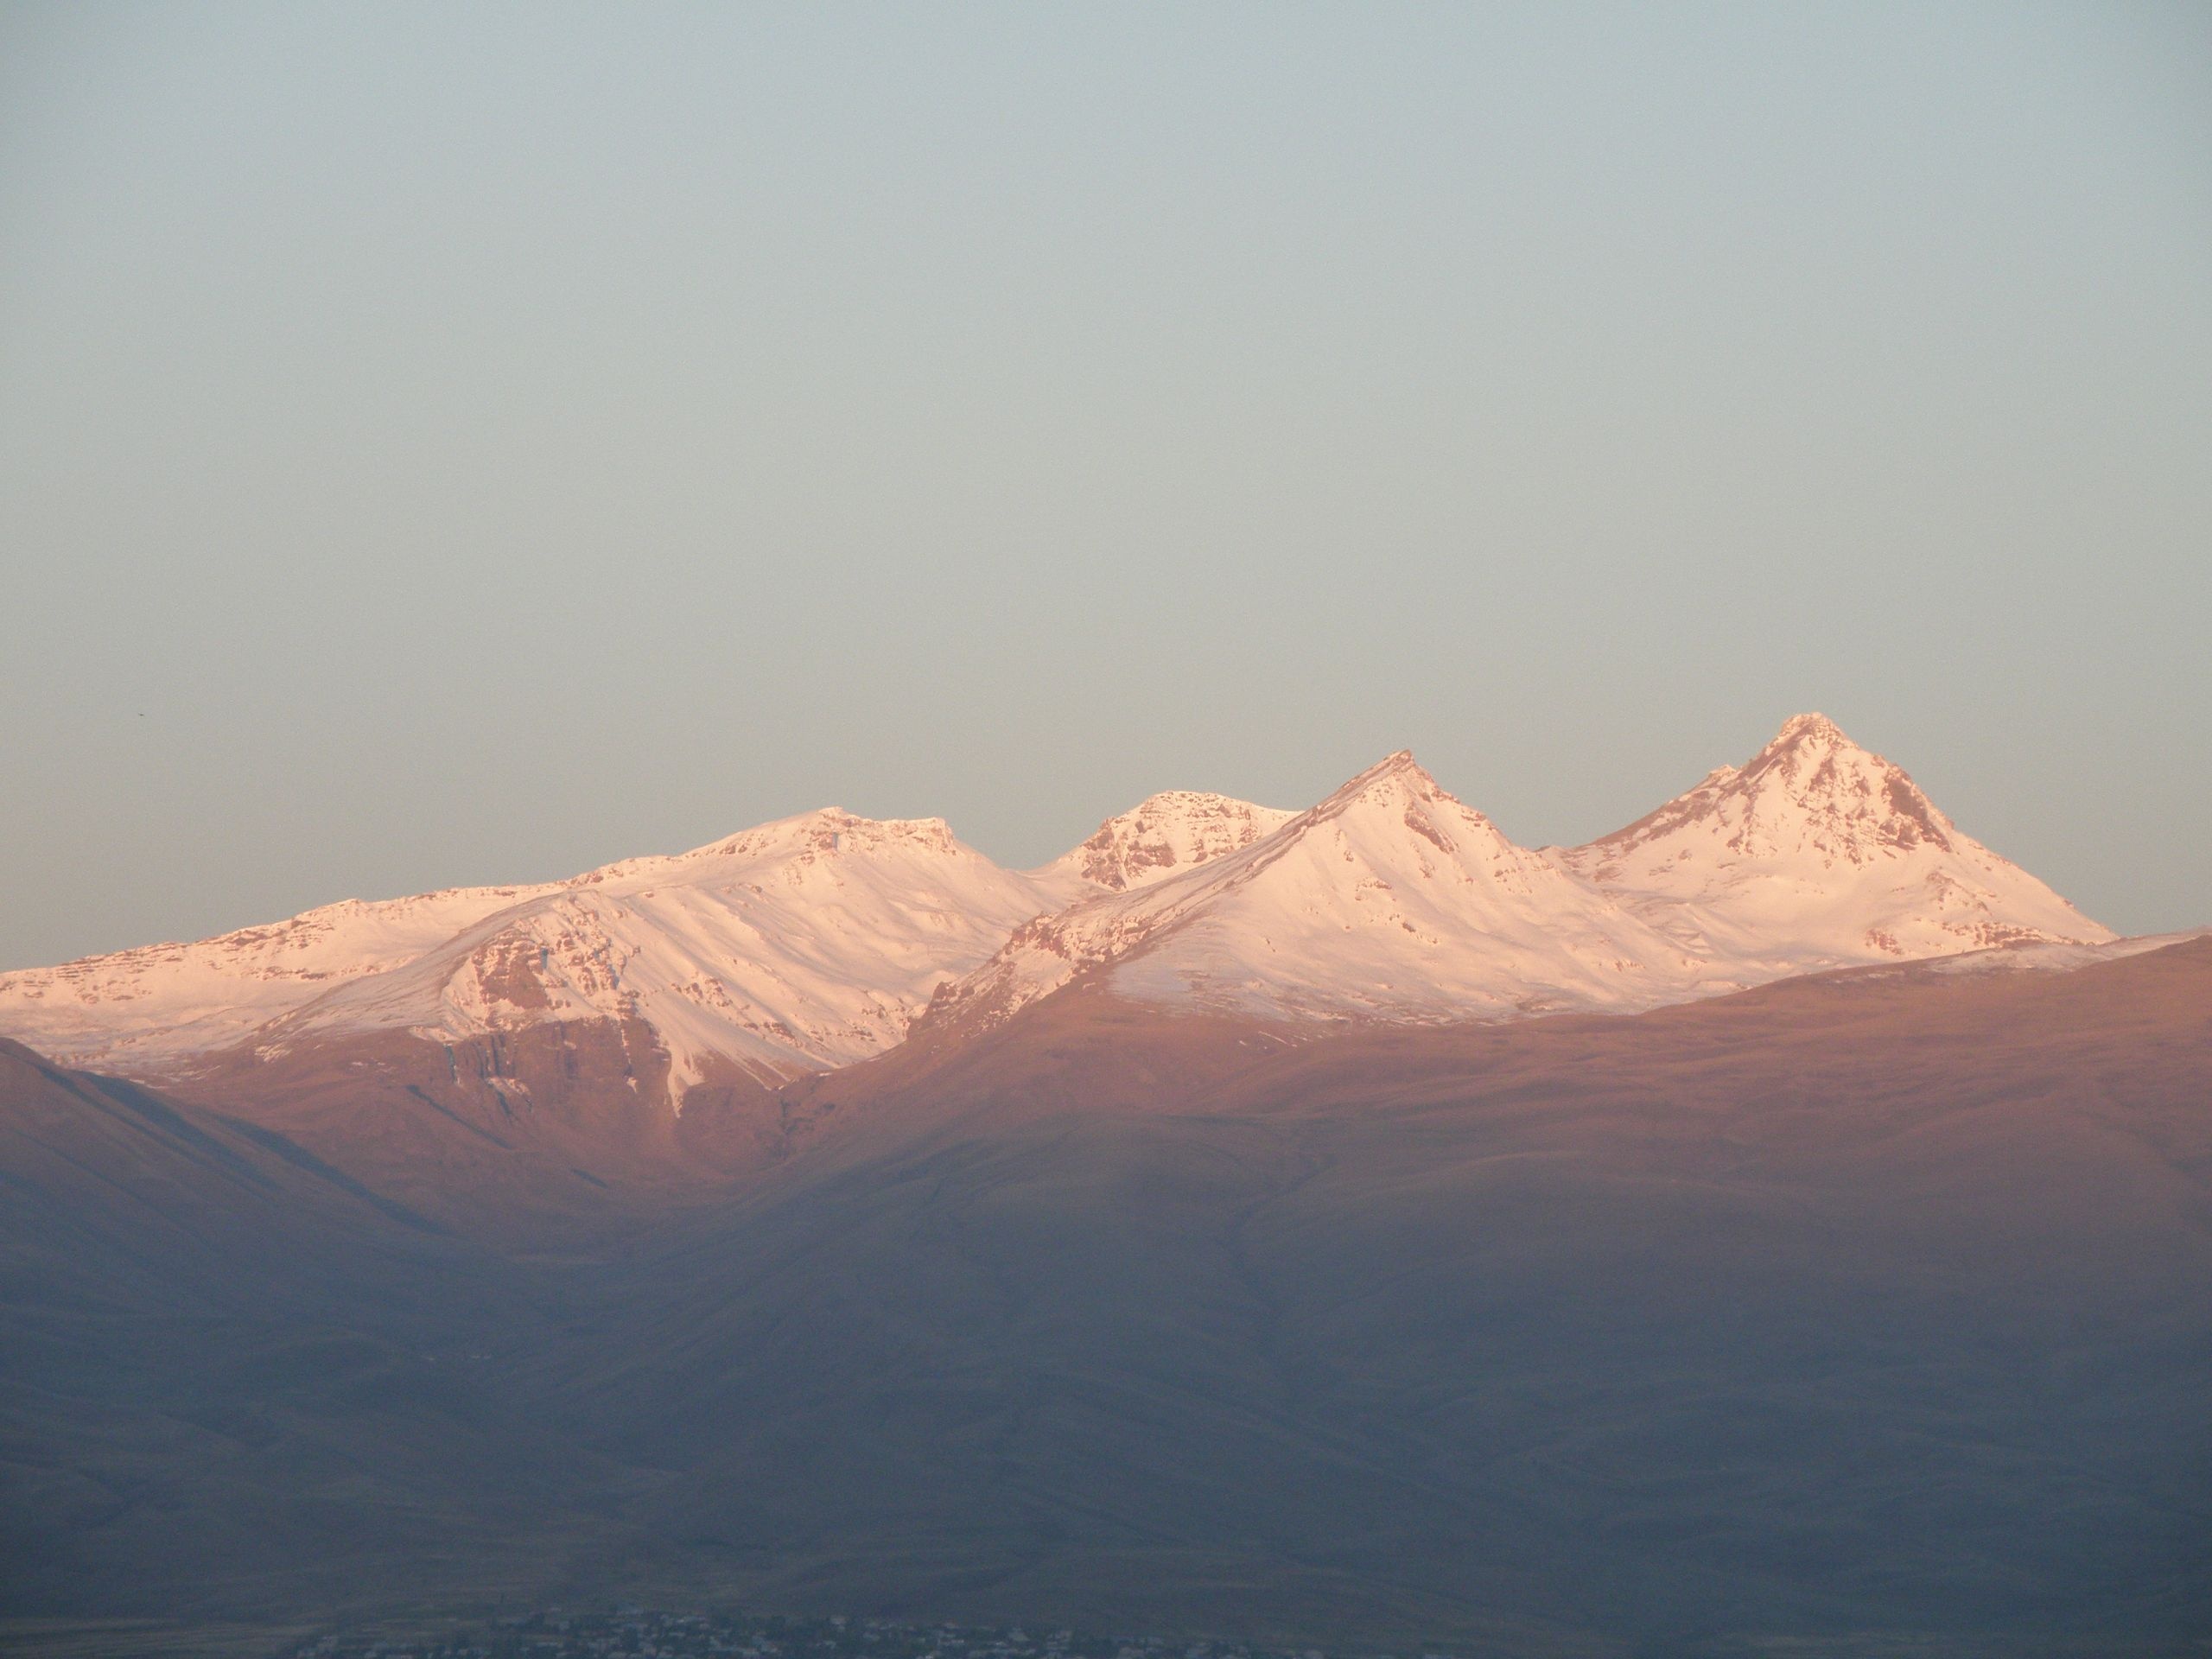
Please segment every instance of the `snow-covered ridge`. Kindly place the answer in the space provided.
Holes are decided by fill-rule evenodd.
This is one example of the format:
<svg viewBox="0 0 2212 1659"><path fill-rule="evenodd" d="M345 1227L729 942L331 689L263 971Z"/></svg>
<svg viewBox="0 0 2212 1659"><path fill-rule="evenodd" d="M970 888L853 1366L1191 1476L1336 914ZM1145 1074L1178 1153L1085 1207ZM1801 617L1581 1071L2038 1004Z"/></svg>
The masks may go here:
<svg viewBox="0 0 2212 1659"><path fill-rule="evenodd" d="M1554 852L1560 863L1684 944L1760 979L1868 962L1917 958L2000 945L2054 941L2102 942L2113 937L2032 876L1960 831L1897 766L1857 746L1823 715L1796 716L1740 769L1723 767L1648 817L1586 846Z"/></svg>
<svg viewBox="0 0 2212 1659"><path fill-rule="evenodd" d="M1617 833L1578 849L1517 849L1482 815L1446 794L1404 753L1394 755L1245 849L1135 893L1097 897L1019 929L998 955L941 997L936 1018L988 1026L1083 974L1102 975L1119 995L1282 1019L1452 1020L1572 1009L1625 1011L1832 969L2006 947L2094 945L2113 938L2031 875L1960 832L1900 768L1853 742L1822 715L1797 715L1742 767L1719 766L1688 791Z"/></svg>
<svg viewBox="0 0 2212 1659"><path fill-rule="evenodd" d="M2052 941L1996 946L1955 955L1923 959L1896 967L1891 972L1970 978L2000 975L2061 973L2212 938L2212 926L2161 934L2107 938L2102 942Z"/></svg>
<svg viewBox="0 0 2212 1659"><path fill-rule="evenodd" d="M489 915L552 890L545 885L452 889L383 901L343 900L272 924L245 928L195 943L162 943L45 968L0 975L0 1030L67 1064L138 1070L237 1042L267 1021L345 982L380 973L415 959Z"/></svg>
<svg viewBox="0 0 2212 1659"><path fill-rule="evenodd" d="M1541 853L1515 846L1484 816L1443 791L1408 752L1396 753L1247 848L1132 893L1103 894L1020 928L992 961L940 999L936 1018L990 1025L1086 972L1107 971L1115 991L1141 1001L1189 1005L1273 1019L1362 1018L1433 1020L1589 1008L1629 1009L1733 986L1732 978L1673 944Z"/></svg>
<svg viewBox="0 0 2212 1659"><path fill-rule="evenodd" d="M496 1027L542 1010L545 1018L636 1010L648 988L640 966L621 984L619 964L643 953L691 987L690 997L741 1027L791 1033L773 1069L837 1062L895 1033L939 980L988 954L1011 925L1061 898L1052 884L1004 870L957 842L941 819L875 821L830 808L765 824L683 854L623 861L556 883L447 891L384 901L348 900L194 944L165 944L0 976L0 1029L68 1063L147 1073L233 1044L315 1006L330 1029L342 1011L450 1035ZM747 1007L717 966L726 960L793 988ZM670 1006L670 1032L679 1038L704 1017ZM542 947L543 968L563 990L527 988ZM731 1058L756 1058L760 1042L730 1041ZM752 911L766 917L761 932L738 925ZM912 934L929 943L918 966ZM406 995L434 976L435 992Z"/></svg>
<svg viewBox="0 0 2212 1659"><path fill-rule="evenodd" d="M1154 795L1039 870L1007 871L957 840L941 819L874 821L830 808L758 826L683 854L623 861L560 882L341 904L194 944L165 944L0 977L0 1031L70 1063L150 1075L240 1043L278 1048L349 1032L403 1030L448 1040L546 1022L621 1017L646 1022L670 1056L675 1090L732 1071L765 1080L852 1063L901 1041L918 1016L987 1026L1082 975L1101 976L1124 997L1287 1020L1493 1018L1566 1009L1626 1011L1830 968L1948 956L1997 946L2099 945L2113 937L2042 884L1960 831L1897 766L1857 747L1824 717L1802 715L1740 768L1726 766L1626 829L1578 849L1521 849L1400 752L1297 815L1192 791Z"/></svg>
<svg viewBox="0 0 2212 1659"><path fill-rule="evenodd" d="M165 944L0 976L0 1030L68 1063L149 1075L250 1039L264 1047L349 1030L404 1029L447 1040L537 1022L624 1015L646 1020L670 1052L677 1088L702 1080L720 1063L763 1079L846 1064L895 1044L939 986L986 960L1016 925L1094 890L1119 854L1118 880L1140 880L1245 841L1285 815L1220 797L1161 796L1105 825L1082 848L1037 872L1006 871L956 838L943 819L872 820L832 807L759 825L687 852L620 861L556 883L449 891L384 901L350 900L194 944Z"/></svg>
<svg viewBox="0 0 2212 1659"><path fill-rule="evenodd" d="M782 856L801 867L842 854L877 854L901 849L956 856L971 850L960 847L943 818L874 820L832 806L759 825L683 854L620 861L573 879L564 886L594 885L690 871L715 861L755 861Z"/></svg>
<svg viewBox="0 0 2212 1659"><path fill-rule="evenodd" d="M409 963L321 995L264 1028L257 1040L285 1046L337 1031L402 1028L446 1039L550 1021L622 1015L650 1024L670 1054L675 1090L707 1080L719 1061L762 1082L850 1063L896 1043L941 983L988 956L1012 928L1057 899L1048 883L1000 867L955 839L940 820L874 822L830 808L760 827L685 855L610 865L501 912Z"/></svg>

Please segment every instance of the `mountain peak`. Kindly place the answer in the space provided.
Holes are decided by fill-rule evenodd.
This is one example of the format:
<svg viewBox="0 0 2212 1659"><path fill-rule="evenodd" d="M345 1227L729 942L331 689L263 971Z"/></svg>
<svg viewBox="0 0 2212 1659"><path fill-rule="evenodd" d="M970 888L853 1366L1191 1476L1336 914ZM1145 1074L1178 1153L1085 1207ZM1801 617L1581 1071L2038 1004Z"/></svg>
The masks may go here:
<svg viewBox="0 0 2212 1659"><path fill-rule="evenodd" d="M1395 785L1399 791L1408 791L1421 799L1433 799L1446 795L1435 780L1417 761L1410 749L1397 750L1351 778L1311 810L1316 817L1331 816L1351 802Z"/></svg>
<svg viewBox="0 0 2212 1659"><path fill-rule="evenodd" d="M1796 743L1810 739L1857 747L1837 724L1823 714L1809 711L1792 716L1785 721L1769 747Z"/></svg>
<svg viewBox="0 0 2212 1659"><path fill-rule="evenodd" d="M1092 836L1047 868L1053 873L1073 873L1089 885L1118 892L1145 886L1176 872L1243 849L1287 823L1294 814L1219 794L1201 791L1168 791L1153 795L1129 810L1103 822Z"/></svg>
<svg viewBox="0 0 2212 1659"><path fill-rule="evenodd" d="M1885 849L1903 849L1923 844L1948 851L1954 831L1948 821L1903 769L1853 741L1833 721L1810 712L1787 721L1776 737L1715 792L1738 795L1749 804L1747 824L1779 836L1787 833L1782 817L1802 818L1805 836L1819 850L1859 864Z"/></svg>
<svg viewBox="0 0 2212 1659"><path fill-rule="evenodd" d="M1449 852L1458 834L1506 844L1487 816L1447 792L1416 760L1410 750L1399 750L1354 777L1297 820L1309 826L1380 811L1383 821L1402 823L1405 829Z"/></svg>
<svg viewBox="0 0 2212 1659"><path fill-rule="evenodd" d="M1739 769L1719 767L1688 791L1612 835L1560 855L1563 863L1704 950L1717 944L1732 956L1804 967L1930 955L2034 940L2098 940L2110 936L2030 875L1960 832L1902 768L1857 744L1824 715L1799 714Z"/></svg>
<svg viewBox="0 0 2212 1659"><path fill-rule="evenodd" d="M1795 715L1741 768L1721 766L1649 817L1584 848L1526 850L1441 787L1407 749L1391 752L1297 815L1198 791L1155 793L1039 871L1003 871L934 818L874 820L831 805L758 826L689 852L609 865L562 881L342 905L197 944L160 946L0 977L0 1027L78 1061L144 1072L271 1033L398 1031L460 1035L593 1019L642 1019L653 1027L679 1091L726 1064L762 1077L846 1063L890 1046L950 981L961 982L945 1007L1006 1012L1094 969L1138 1000L1330 1018L1463 1018L1565 1007L1624 1007L1821 969L2043 941L2100 941L2111 936L2037 880L1956 830L1904 772L1813 711Z"/></svg>
<svg viewBox="0 0 2212 1659"><path fill-rule="evenodd" d="M1826 715L1808 712L1793 717L1742 768L1717 767L1690 791L1637 821L1580 850L1577 856L1593 868L1609 870L1636 849L1670 841L1691 825L1708 824L1733 855L1758 858L1800 854L1826 862L1860 866L1919 846L1948 852L1956 834L1952 824L1901 768L1856 743Z"/></svg>
<svg viewBox="0 0 2212 1659"><path fill-rule="evenodd" d="M1357 777L1353 781L1389 775L1414 776L1426 779L1431 779L1408 747L1393 752Z"/></svg>
<svg viewBox="0 0 2212 1659"><path fill-rule="evenodd" d="M985 1028L1086 974L1137 1003L1185 1006L1276 1019L1330 1020L1491 1018L1574 1007L1641 1007L1690 993L1703 969L1675 944L1545 855L1515 846L1484 816L1444 791L1407 750L1392 753L1269 834L1201 868L1179 869L1137 891L1100 893L1017 929L992 960L944 994L931 1013L949 1028Z"/></svg>
<svg viewBox="0 0 2212 1659"><path fill-rule="evenodd" d="M814 855L880 850L891 847L910 847L949 853L957 847L949 825L942 817L880 820L861 817L836 806L828 806L751 828L682 855L686 860L754 857L774 854L810 853Z"/></svg>

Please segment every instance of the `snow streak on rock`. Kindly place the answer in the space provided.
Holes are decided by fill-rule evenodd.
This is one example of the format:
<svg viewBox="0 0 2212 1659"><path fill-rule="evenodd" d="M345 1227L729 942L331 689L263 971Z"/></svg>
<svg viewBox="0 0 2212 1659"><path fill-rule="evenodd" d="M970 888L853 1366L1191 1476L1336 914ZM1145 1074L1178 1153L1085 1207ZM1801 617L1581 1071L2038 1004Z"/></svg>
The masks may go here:
<svg viewBox="0 0 2212 1659"><path fill-rule="evenodd" d="M671 1056L671 1088L678 1096L718 1058L764 1082L851 1063L895 1044L940 985L987 957L1011 929L1053 901L1050 884L1001 868L954 838L942 820L874 821L830 808L760 827L685 855L607 866L495 915L406 965L337 989L267 1028L261 1040L289 1046L323 1031L401 1027L445 1039L549 1020L632 1016L651 1026Z"/></svg>
<svg viewBox="0 0 2212 1659"><path fill-rule="evenodd" d="M1741 769L1721 767L1688 792L1611 836L1556 855L1566 867L1694 951L1727 963L1751 980L1863 963L1916 958L1997 946L2051 941L2100 942L2113 937L2032 876L1961 832L1899 767L1853 743L1830 720L1814 713L1796 717Z"/></svg>
<svg viewBox="0 0 2212 1659"><path fill-rule="evenodd" d="M1093 836L1039 874L1071 874L1085 885L1118 892L1145 886L1208 861L1239 850L1276 829L1296 815L1216 794L1177 791L1155 794L1128 812L1107 821Z"/></svg>

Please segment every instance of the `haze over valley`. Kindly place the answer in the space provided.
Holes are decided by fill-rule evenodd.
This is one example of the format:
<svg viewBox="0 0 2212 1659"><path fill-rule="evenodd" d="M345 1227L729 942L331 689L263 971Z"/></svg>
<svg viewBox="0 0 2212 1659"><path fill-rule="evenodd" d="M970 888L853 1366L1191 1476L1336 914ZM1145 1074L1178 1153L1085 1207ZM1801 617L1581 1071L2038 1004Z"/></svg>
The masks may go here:
<svg viewBox="0 0 2212 1659"><path fill-rule="evenodd" d="M1298 813L1186 791L1152 797L1040 869L1003 871L933 821L871 822L831 808L552 884L334 905L268 927L0 978L0 1177L7 1185L7 1605L26 1617L194 1618L250 1629L604 1599L1507 1651L1721 1650L1779 1633L2157 1653L2211 1612L2204 1345L2212 1337L2212 936L2120 939L1956 827L1897 767L1807 715L1753 755L1587 848L1521 849L1399 753Z"/></svg>

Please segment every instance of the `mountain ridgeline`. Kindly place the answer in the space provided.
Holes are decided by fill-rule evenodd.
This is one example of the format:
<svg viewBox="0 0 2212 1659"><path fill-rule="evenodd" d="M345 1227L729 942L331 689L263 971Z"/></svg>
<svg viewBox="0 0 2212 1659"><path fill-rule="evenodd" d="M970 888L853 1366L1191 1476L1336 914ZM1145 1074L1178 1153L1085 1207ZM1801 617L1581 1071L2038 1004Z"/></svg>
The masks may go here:
<svg viewBox="0 0 2212 1659"><path fill-rule="evenodd" d="M205 1062L391 1032L448 1046L601 1021L631 1027L657 1049L668 1105L739 1079L768 1086L877 1055L901 1042L926 1008L994 1018L1090 974L1138 1002L1305 1022L1432 1021L1577 1010L1624 1012L1729 991L1797 974L2007 945L2107 942L2113 937L2027 874L1958 831L1897 767L1854 745L1823 716L1801 715L1742 769L1726 768L1619 833L1579 849L1522 849L1398 753L1299 814L1188 791L1155 795L1043 869L1007 872L955 838L942 820L872 821L830 808L745 831L683 855L634 859L545 886L456 890L377 903L350 901L194 944L161 944L0 977L0 1032L60 1060L144 1077L167 1077Z"/></svg>
<svg viewBox="0 0 2212 1659"><path fill-rule="evenodd" d="M1748 760L1586 847L1521 848L1400 753L1298 813L1185 791L1154 797L1041 869L1002 870L933 820L875 822L830 809L557 882L333 906L272 925L0 978L0 1649L214 1651L188 1630L613 1601L1158 1632L1450 1655L2165 1654L2202 1647L2212 1615L2212 936L2120 940L1956 827L1896 767L1808 715Z"/></svg>

